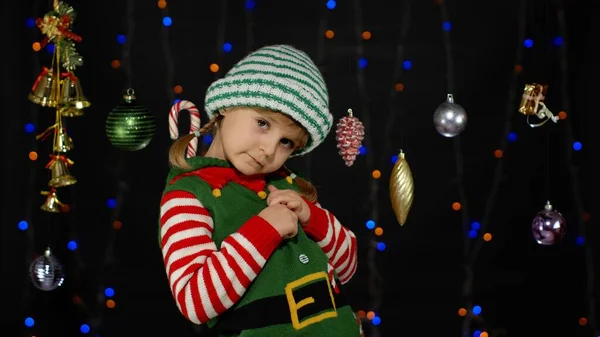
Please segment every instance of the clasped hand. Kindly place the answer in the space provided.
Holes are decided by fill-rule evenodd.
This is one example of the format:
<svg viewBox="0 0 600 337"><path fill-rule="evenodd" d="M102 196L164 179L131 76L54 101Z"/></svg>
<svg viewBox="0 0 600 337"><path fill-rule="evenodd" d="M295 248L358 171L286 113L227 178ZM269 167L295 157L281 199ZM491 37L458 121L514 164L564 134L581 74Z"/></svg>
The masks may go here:
<svg viewBox="0 0 600 337"><path fill-rule="evenodd" d="M307 225L310 219L311 214L310 209L305 200L300 196L298 192L289 189L285 189L281 190L272 185L268 185L269 194L266 200L268 206L276 205L281 204L286 206L290 210L294 212L297 216L299 221L303 226Z"/></svg>
<svg viewBox="0 0 600 337"><path fill-rule="evenodd" d="M295 191L291 190L280 190L269 184L268 189L270 193L266 201L268 207L262 210L258 215L267 221L279 233L281 237L288 239L297 235L298 229L298 221L303 226L307 225L310 219L310 208L303 198Z"/></svg>

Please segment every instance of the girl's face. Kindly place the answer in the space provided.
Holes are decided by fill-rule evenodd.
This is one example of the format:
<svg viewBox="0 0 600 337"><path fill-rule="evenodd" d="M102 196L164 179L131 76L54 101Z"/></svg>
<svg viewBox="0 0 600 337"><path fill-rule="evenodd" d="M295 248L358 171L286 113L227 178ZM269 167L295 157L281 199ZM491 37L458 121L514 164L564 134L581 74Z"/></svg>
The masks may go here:
<svg viewBox="0 0 600 337"><path fill-rule="evenodd" d="M237 170L246 175L265 174L278 170L295 150L304 146L308 138L308 134L292 120L286 116L278 113L247 107L235 107L222 112L223 118L219 124L215 137L206 155L229 161Z"/></svg>

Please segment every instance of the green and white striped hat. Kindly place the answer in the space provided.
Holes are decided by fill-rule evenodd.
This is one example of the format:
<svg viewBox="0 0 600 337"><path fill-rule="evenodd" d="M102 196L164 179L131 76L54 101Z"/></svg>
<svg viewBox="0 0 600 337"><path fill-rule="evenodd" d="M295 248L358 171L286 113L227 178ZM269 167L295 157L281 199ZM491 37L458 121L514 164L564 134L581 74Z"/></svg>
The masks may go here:
<svg viewBox="0 0 600 337"><path fill-rule="evenodd" d="M259 107L283 113L295 120L307 130L310 136L305 148L293 154L294 156L308 153L325 140L332 126L333 118L329 111L329 101L327 88L322 75L316 65L306 53L288 45L273 45L263 47L251 53L240 61L222 78L211 84L207 90L205 100L205 110L211 119L219 109L238 106Z"/></svg>

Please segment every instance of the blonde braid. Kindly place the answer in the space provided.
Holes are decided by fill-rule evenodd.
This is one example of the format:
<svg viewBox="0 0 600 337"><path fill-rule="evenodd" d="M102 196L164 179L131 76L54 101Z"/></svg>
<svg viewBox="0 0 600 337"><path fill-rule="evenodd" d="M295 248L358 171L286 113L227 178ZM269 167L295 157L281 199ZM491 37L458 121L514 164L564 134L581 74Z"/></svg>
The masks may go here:
<svg viewBox="0 0 600 337"><path fill-rule="evenodd" d="M189 169L192 167L186 162L185 153L188 145L196 136L195 132L181 137L174 142L171 146L169 150L169 162L171 166L175 168L185 169ZM209 133L222 118L222 114L217 114L197 131L201 136Z"/></svg>

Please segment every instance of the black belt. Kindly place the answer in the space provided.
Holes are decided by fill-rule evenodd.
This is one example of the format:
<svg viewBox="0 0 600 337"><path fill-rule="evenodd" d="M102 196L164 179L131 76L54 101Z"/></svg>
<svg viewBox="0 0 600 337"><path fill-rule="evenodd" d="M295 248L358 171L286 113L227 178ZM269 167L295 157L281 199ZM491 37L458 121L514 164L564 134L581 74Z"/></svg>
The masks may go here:
<svg viewBox="0 0 600 337"><path fill-rule="evenodd" d="M311 320L320 320L326 317L336 316L336 309L348 304L346 298L341 292L336 294L333 290L325 272L308 275L313 278L313 282L307 284L302 282L304 278L289 284L285 295L281 295L259 299L234 310L230 310L219 316L218 321L212 330L222 334L235 334L245 330L256 329L279 324L293 324L296 328L311 324ZM295 282L299 283L297 287L293 287Z"/></svg>

